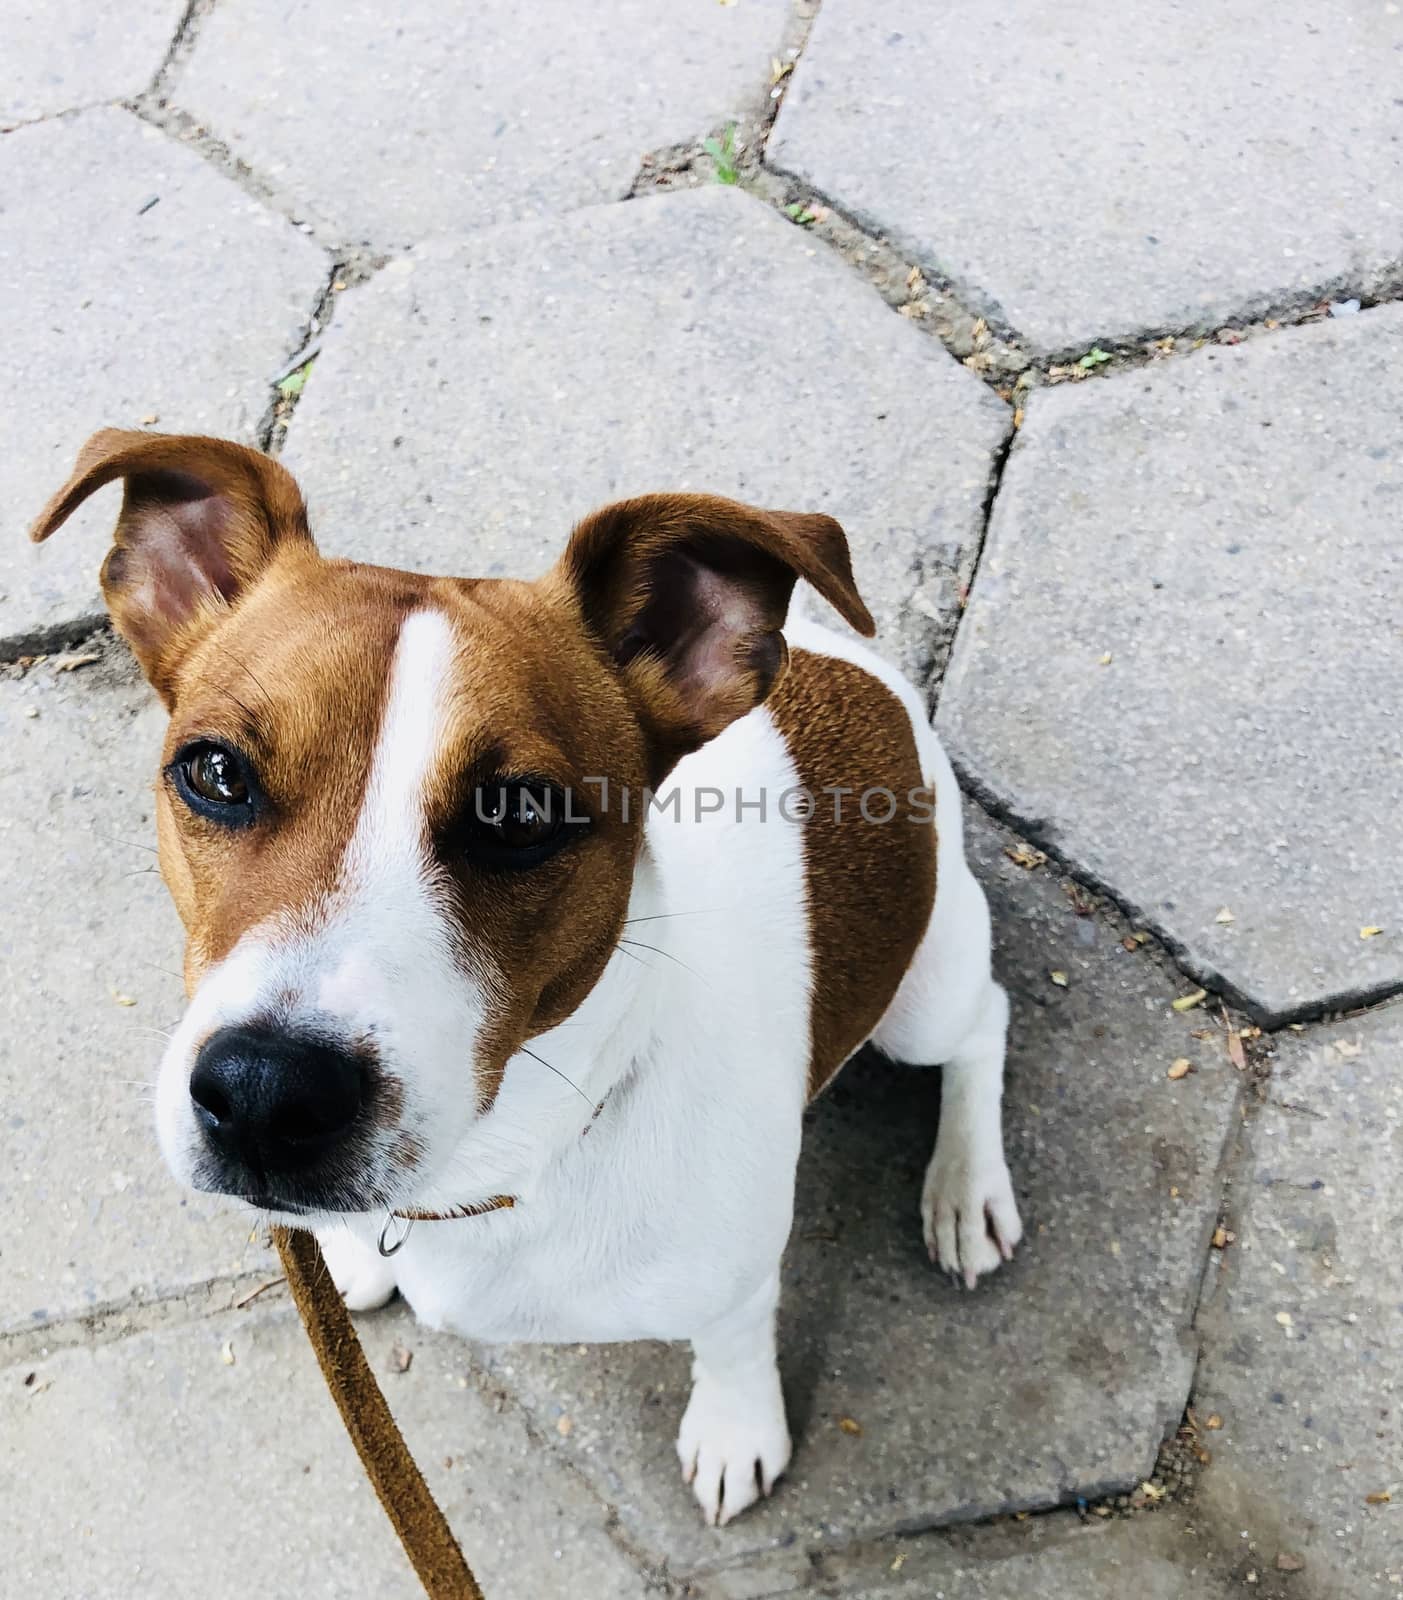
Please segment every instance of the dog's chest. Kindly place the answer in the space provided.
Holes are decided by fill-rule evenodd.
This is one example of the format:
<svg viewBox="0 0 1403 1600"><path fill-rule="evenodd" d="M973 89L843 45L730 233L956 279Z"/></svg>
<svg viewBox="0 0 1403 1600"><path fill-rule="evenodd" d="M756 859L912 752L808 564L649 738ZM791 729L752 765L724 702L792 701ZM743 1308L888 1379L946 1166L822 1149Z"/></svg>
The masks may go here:
<svg viewBox="0 0 1403 1600"><path fill-rule="evenodd" d="M788 1227L787 1196L798 1146L799 1110L772 1096L751 1107L754 1128L768 1127L767 1139L737 1149L723 1118L704 1131L696 1116L685 1116L668 1129L653 1124L649 1145L625 1148L626 1138L603 1129L535 1195L513 1209L462 1221L422 1225L415 1230L396 1268L399 1287L422 1322L483 1341L601 1342L686 1336L732 1298L766 1254L781 1250Z"/></svg>
<svg viewBox="0 0 1403 1600"><path fill-rule="evenodd" d="M800 995L773 994L768 1019L751 1019L746 1037L714 1015L710 1028L693 1018L609 1098L600 1117L522 1196L516 1207L458 1221L419 1224L396 1261L396 1281L421 1321L485 1341L591 1342L688 1336L772 1266L788 1235L794 1167L800 1143L807 1041Z"/></svg>

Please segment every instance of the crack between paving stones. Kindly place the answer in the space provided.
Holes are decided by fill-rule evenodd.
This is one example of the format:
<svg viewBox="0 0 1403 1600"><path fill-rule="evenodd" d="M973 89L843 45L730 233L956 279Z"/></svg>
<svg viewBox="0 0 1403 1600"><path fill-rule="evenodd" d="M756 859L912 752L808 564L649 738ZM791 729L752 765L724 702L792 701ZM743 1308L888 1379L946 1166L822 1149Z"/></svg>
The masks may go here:
<svg viewBox="0 0 1403 1600"><path fill-rule="evenodd" d="M23 129L42 125L47 123L73 119L89 111L106 107L121 108L127 104L119 98L93 100L51 111L0 126L0 138Z"/></svg>
<svg viewBox="0 0 1403 1600"><path fill-rule="evenodd" d="M150 99L162 105L167 100L176 79L193 52L203 23L213 10L217 0L188 0L185 10L173 33L165 55L140 99Z"/></svg>
<svg viewBox="0 0 1403 1600"><path fill-rule="evenodd" d="M934 722L945 674L958 643L959 633L965 619L968 596L972 593L987 542L993 514L1010 456L1018 436L1018 429L1011 421L990 462L988 480L980 511L978 531L972 554L962 559L958 572L957 610L954 622L943 645L943 653L937 660L924 686L923 695L928 721Z"/></svg>
<svg viewBox="0 0 1403 1600"><path fill-rule="evenodd" d="M384 258L368 256L356 250L334 255L325 281L305 319L303 335L270 382L268 403L259 421L255 436L258 447L274 457L280 453L291 421L311 374L307 372L303 383L289 393L281 386L295 374L312 366L320 355L324 336L334 317L336 304L342 292L366 282L384 265Z"/></svg>
<svg viewBox="0 0 1403 1600"><path fill-rule="evenodd" d="M946 748L963 792L993 820L1015 831L1030 844L1041 850L1071 879L1112 904L1132 926L1150 932L1186 981L1203 988L1247 1015L1267 1033L1274 1034L1291 1025L1323 1022L1340 1013L1369 1010L1403 993L1403 980L1385 980L1357 988L1339 990L1276 1012L1259 1004L1209 964L1198 963L1187 949L1154 915L1141 907L1057 843L1055 824L1024 812L982 776L956 751Z"/></svg>
<svg viewBox="0 0 1403 1600"><path fill-rule="evenodd" d="M1403 300L1403 257L1366 273L1343 271L1306 289L1277 294L1269 290L1245 298L1219 318L1191 319L1091 337L1076 344L1039 353L1007 318L996 301L974 285L960 283L914 245L884 232L875 220L770 161L766 149L746 189L785 215L786 203L831 213L874 255L889 255L909 264L926 279L921 289L934 292L946 309L969 321L985 321L995 337L986 349L991 365L970 364L970 356L937 330L941 308L912 320L1005 400L1004 390L1025 370L1053 383L1105 377L1187 355L1214 342L1218 332L1245 333L1252 338L1323 319L1329 304L1357 299L1361 312ZM809 229L882 292L879 275L850 260L851 241L836 240L820 229ZM1066 372L1090 350L1104 351L1111 359L1088 371ZM780 192L768 192L764 180L781 187ZM1167 351L1153 348L1168 341L1174 346ZM1020 389L1042 386L1022 383Z"/></svg>
<svg viewBox="0 0 1403 1600"><path fill-rule="evenodd" d="M24 658L47 655L66 650L97 634L110 631L110 619L105 611L98 611L60 622L44 625L0 639L0 665L13 665Z"/></svg>
<svg viewBox="0 0 1403 1600"><path fill-rule="evenodd" d="M195 153L261 207L271 212L333 257L348 255L362 248L369 252L369 247L335 241L325 236L321 224L308 219L305 207L292 195L271 183L190 113L155 98L149 93L118 103L148 125Z"/></svg>
<svg viewBox="0 0 1403 1600"><path fill-rule="evenodd" d="M282 218L337 260L351 259L361 253L370 254L370 246L324 238L322 224L309 220L298 197L278 187L235 153L232 147L188 112L170 103L185 65L192 56L204 25L220 0L190 0L161 63L146 89L129 99L115 101L150 126L195 152L258 204Z"/></svg>
<svg viewBox="0 0 1403 1600"><path fill-rule="evenodd" d="M687 1579L670 1573L665 1554L660 1564L651 1552L636 1544L624 1529L615 1506L602 1494L571 1452L550 1440L514 1389L478 1361L469 1343L464 1340L465 1372L481 1397L499 1413L509 1407L525 1433L532 1448L572 1478L603 1511L603 1531L621 1554L643 1574L651 1586L665 1593L679 1595L685 1592Z"/></svg>
<svg viewBox="0 0 1403 1600"><path fill-rule="evenodd" d="M116 1344L167 1328L202 1322L234 1309L240 1297L276 1275L268 1269L253 1270L215 1277L197 1285L144 1297L119 1297L45 1323L0 1332L0 1368L34 1364L74 1348L93 1349ZM270 1291L253 1304L268 1304Z"/></svg>
<svg viewBox="0 0 1403 1600"><path fill-rule="evenodd" d="M808 10L790 10L772 59L789 65L790 70L775 83L771 74L760 101L727 122L712 128L704 135L645 151L622 202L665 188L668 175L691 172L695 160L704 155L703 140L708 137L723 138L728 127L744 137L744 148L737 165L754 174L762 164L764 147L807 44L822 0L808 0Z"/></svg>
<svg viewBox="0 0 1403 1600"><path fill-rule="evenodd" d="M1101 348L1117 359L1098 368L1094 376L1109 376L1112 372L1156 363L1161 358L1142 349L1163 340L1192 341L1185 349L1172 352L1177 357L1212 342L1218 330L1241 332L1251 329L1259 334L1274 333L1326 318L1325 306L1343 301L1358 300L1361 313L1403 299L1403 256L1367 273L1341 272L1304 289L1277 294L1269 290L1241 299L1234 309L1215 319L1183 320L1117 334L1104 334L1073 346L1066 346L1035 358L1034 365L1041 371L1076 360L1088 349ZM1279 325L1269 328L1259 327L1268 321Z"/></svg>

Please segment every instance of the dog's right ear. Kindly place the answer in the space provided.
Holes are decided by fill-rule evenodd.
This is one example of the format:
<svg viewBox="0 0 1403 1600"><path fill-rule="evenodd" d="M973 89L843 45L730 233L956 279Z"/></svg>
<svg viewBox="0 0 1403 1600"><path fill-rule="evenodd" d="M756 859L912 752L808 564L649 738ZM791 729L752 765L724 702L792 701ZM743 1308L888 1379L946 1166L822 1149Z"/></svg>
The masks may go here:
<svg viewBox="0 0 1403 1600"><path fill-rule="evenodd" d="M125 481L123 503L100 579L114 624L131 647L152 685L169 704L177 666L198 634L250 586L282 548L313 550L302 494L286 469L262 452L222 439L106 429L93 435L81 451L69 482L51 499L30 531L35 542L48 538L93 492L119 477Z"/></svg>

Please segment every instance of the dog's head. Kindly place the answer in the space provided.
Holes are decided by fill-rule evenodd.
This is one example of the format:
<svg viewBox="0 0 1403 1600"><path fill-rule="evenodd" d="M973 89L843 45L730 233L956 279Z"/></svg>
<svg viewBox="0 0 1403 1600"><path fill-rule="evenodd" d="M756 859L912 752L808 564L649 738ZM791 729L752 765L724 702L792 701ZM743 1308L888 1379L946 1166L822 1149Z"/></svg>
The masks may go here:
<svg viewBox="0 0 1403 1600"><path fill-rule="evenodd" d="M161 868L187 930L187 1010L162 1063L157 1119L164 1151L177 1177L282 1212L364 1211L408 1204L438 1181L473 1122L490 1111L508 1062L524 1043L572 1014L606 971L626 918L646 808L638 799L681 759L766 698L787 664L781 628L796 576L808 578L855 627L871 632L839 525L827 516L769 512L702 495L654 495L607 507L578 524L558 565L536 582L430 577L321 557L294 479L267 455L217 439L105 431L94 436L32 532L45 539L98 487L121 478L125 497L101 580L112 618L171 715L156 797Z"/></svg>

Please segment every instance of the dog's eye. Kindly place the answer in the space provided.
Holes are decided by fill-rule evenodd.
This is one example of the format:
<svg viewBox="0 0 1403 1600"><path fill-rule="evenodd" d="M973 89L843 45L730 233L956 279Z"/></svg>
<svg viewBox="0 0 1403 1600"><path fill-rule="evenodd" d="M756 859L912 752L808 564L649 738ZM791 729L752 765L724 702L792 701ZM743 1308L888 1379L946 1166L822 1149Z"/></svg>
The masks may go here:
<svg viewBox="0 0 1403 1600"><path fill-rule="evenodd" d="M519 867L530 866L546 858L567 839L572 823L578 826L581 819L570 814L566 796L552 785L539 780L507 780L493 780L478 786L473 794L468 821L468 842L470 851L491 864Z"/></svg>
<svg viewBox="0 0 1403 1600"><path fill-rule="evenodd" d="M243 825L252 820L254 795L248 765L235 751L214 742L202 741L183 749L167 769L181 797L197 813L228 824Z"/></svg>

